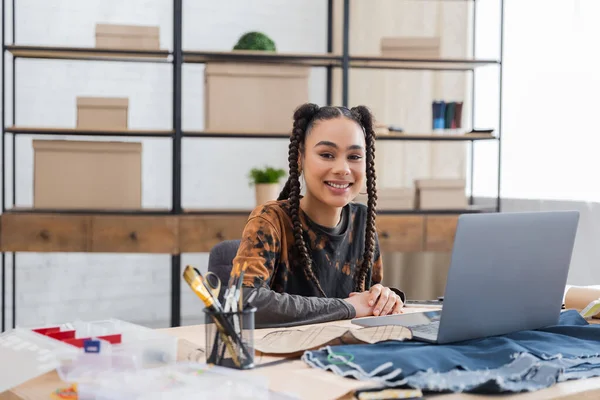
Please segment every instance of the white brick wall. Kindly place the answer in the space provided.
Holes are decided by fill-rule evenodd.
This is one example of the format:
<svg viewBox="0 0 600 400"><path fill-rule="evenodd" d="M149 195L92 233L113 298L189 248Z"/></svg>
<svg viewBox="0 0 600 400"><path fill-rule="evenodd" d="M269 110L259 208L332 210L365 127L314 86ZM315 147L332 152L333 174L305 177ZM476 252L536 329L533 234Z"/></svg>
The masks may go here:
<svg viewBox="0 0 600 400"><path fill-rule="evenodd" d="M92 319L115 317L153 326L168 326L170 309L170 257L166 255L18 253L17 258L17 325L38 325L81 318ZM130 127L160 129L171 127L171 69L169 65L130 63L19 59L17 63L17 125L67 127L75 125L75 97L83 95L127 96L130 100ZM183 44L186 49L229 50L242 32L259 29L273 37L281 51L326 52L326 2L321 0L294 2L271 0L243 0L213 1L187 0L183 6ZM17 0L17 44L35 45L94 46L94 23L100 22L160 25L161 47L172 49L172 2L163 0L51 0ZM248 209L254 205L253 193L246 180L247 171L254 165L268 163L286 168L287 142L281 141L186 139L183 146L183 206L190 208L227 207ZM171 144L166 139L143 139L143 206L167 208L171 206ZM203 65L183 65L183 128L188 129L203 129ZM32 205L33 155L30 136L17 137L17 206ZM195 323L202 314L201 304L183 284L182 314L184 323ZM325 72L321 69L312 69L311 101L323 103L325 98ZM205 271L208 254L184 254L182 264L191 263ZM10 309L11 256L7 255L7 324L11 321ZM6 32L10 32L10 2L7 1ZM7 124L11 124L11 101L7 105ZM7 79L6 99L10 99L10 79ZM256 160L256 153L266 148L266 155ZM10 56L7 60L7 78L11 77ZM238 150L248 157L230 157ZM11 192L8 181L7 203L10 207Z"/></svg>

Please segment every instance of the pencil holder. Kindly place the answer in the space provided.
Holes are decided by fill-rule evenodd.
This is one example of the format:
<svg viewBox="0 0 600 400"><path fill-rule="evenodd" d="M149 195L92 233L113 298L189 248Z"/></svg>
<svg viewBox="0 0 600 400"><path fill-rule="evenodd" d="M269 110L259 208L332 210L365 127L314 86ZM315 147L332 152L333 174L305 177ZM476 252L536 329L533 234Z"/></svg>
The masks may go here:
<svg viewBox="0 0 600 400"><path fill-rule="evenodd" d="M255 316L256 308L249 308L238 312L217 312L204 308L205 315L206 349L206 363L226 367L238 369L250 369L254 367L254 338Z"/></svg>

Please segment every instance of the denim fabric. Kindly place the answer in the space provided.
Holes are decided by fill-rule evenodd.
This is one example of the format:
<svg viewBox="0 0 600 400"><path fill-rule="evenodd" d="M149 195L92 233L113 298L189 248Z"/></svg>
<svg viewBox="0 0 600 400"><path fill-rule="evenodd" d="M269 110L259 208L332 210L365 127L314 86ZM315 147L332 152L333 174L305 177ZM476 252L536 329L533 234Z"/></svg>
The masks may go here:
<svg viewBox="0 0 600 400"><path fill-rule="evenodd" d="M489 393L531 391L547 387L561 381L600 376L600 325L591 325L574 310L562 312L557 325L538 330L523 331L506 335L442 345L436 345L413 341L380 343L372 345L352 345L330 346L314 351L305 352L302 359L312 367L330 370L339 375L365 380L378 381L385 386L406 386L429 391L477 392Z"/></svg>

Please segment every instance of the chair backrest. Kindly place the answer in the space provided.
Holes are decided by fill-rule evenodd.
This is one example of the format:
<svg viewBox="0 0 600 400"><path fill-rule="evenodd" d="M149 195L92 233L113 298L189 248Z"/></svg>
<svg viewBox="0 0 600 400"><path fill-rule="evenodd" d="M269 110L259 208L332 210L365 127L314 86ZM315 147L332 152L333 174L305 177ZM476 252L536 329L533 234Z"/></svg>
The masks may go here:
<svg viewBox="0 0 600 400"><path fill-rule="evenodd" d="M233 260L235 257L239 247L241 240L238 239L234 240L227 240L219 243L210 250L208 264L208 271L217 275L221 281L221 290L219 296L219 301L223 302L223 296L228 284L230 275L233 265Z"/></svg>

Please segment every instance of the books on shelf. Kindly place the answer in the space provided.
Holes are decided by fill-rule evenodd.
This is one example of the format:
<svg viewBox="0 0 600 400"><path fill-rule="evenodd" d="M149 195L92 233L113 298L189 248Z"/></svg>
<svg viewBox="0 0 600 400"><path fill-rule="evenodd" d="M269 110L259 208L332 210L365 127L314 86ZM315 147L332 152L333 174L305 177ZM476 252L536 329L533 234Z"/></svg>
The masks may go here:
<svg viewBox="0 0 600 400"><path fill-rule="evenodd" d="M435 131L446 130L450 129L455 130L462 128L462 115L463 101L454 101L434 100L432 103L432 129Z"/></svg>

